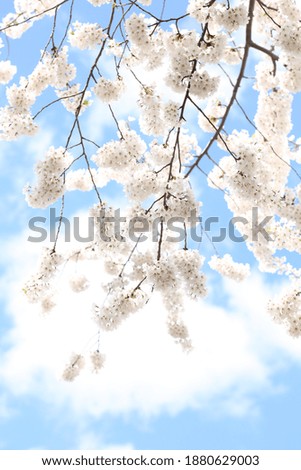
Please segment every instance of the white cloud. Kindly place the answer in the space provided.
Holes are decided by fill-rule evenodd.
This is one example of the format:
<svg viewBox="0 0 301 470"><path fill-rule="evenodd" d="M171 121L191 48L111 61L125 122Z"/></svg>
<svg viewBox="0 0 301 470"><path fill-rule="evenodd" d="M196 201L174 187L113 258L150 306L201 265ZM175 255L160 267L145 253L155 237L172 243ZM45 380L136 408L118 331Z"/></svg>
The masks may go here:
<svg viewBox="0 0 301 470"><path fill-rule="evenodd" d="M108 443L101 437L99 435L92 432L84 432L79 435L78 442L76 446L76 450L103 450L101 449L108 450L120 450L126 451L134 449L133 445L129 443L125 444L112 444Z"/></svg>
<svg viewBox="0 0 301 470"><path fill-rule="evenodd" d="M73 384L65 383L59 378L71 351L82 352L95 342L97 332L91 317L90 307L91 301L87 293L73 294L65 288L57 309L46 318L39 317L37 306L26 305L18 281L32 270L37 245L28 246L19 238L7 245L5 252L10 259L10 266L4 279L6 287L2 289L8 309L14 320L14 327L7 336L7 352L3 354L0 369L1 382L12 395L28 394L43 400L52 406L68 409L77 416L98 416L105 413L124 414L134 411L146 416L154 415L163 412L175 413L188 408L203 409L212 407L216 412L240 415L257 412L256 395L280 392L273 386L273 375L292 360L301 362L301 344L288 337L284 331L265 314L265 305L270 289L259 276L254 276L241 285L225 282L224 288L228 298L227 307L218 307L206 302L186 304L185 320L190 330L195 349L189 354L185 354L167 335L165 324L166 313L159 298L155 296L145 309L129 318L118 331L101 335L101 348L107 355L106 366L99 375L93 375L86 369ZM92 290L96 293L104 274L95 265L94 272L95 285Z"/></svg>
<svg viewBox="0 0 301 470"><path fill-rule="evenodd" d="M6 418L10 417L13 412L13 411L9 405L8 402L7 396L3 395L0 395L0 417L2 420ZM0 442L0 449L1 447L1 440Z"/></svg>

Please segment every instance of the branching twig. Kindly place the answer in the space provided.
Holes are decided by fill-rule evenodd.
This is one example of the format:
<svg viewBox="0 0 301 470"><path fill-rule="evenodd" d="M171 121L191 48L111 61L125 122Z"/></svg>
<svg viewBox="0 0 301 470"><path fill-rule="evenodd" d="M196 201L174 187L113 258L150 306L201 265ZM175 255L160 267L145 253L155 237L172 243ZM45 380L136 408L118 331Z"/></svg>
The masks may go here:
<svg viewBox="0 0 301 470"><path fill-rule="evenodd" d="M41 16L53 10L58 8L69 1L71 0L63 0L63 1L59 3L54 6L42 11L42 12L31 16L21 21L16 23L16 20L15 20L11 23L3 28L0 29L0 32L4 32L6 30L12 28L10 27L15 27L23 24ZM20 16L22 16L22 14L17 15Z"/></svg>
<svg viewBox="0 0 301 470"><path fill-rule="evenodd" d="M246 68L247 63L252 40L252 27L253 23L254 11L256 0L250 0L249 3L248 13L249 21L246 27L246 37L245 44L244 53L239 73L229 102L226 108L225 112L217 129L205 148L200 155L196 158L194 163L190 167L188 171L184 177L188 177L201 160L207 153L210 149L214 142L216 141L224 127L231 109L236 99L239 88L243 79Z"/></svg>

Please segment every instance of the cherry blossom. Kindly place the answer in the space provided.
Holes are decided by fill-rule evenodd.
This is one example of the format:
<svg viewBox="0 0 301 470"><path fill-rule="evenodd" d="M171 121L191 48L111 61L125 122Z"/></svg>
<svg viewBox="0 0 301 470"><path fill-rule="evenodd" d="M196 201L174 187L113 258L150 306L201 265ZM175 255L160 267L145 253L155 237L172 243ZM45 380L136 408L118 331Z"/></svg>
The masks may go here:
<svg viewBox="0 0 301 470"><path fill-rule="evenodd" d="M60 223L64 215L65 199L72 191L93 192L96 202L87 210L92 236L70 248L62 241L59 224L54 244L42 254L39 268L25 283L24 292L30 302L40 303L42 312L49 314L56 306L56 293L60 291L59 275L63 275L63 266L70 266L69 295L87 295L93 280L80 266L96 262L99 270L106 273L105 281L100 282L98 298L92 292L90 309L97 337L117 328L130 316L143 308L157 291L168 313L165 319L169 335L187 351L193 347L185 321L185 297L197 301L207 295L207 266L221 275L242 282L250 273L251 267L229 253L219 254L227 248L213 245L214 254L206 254L201 243L196 249L189 237L208 202L202 192L204 185L221 192L239 233L259 270L282 276L289 284L287 291L279 300L271 299L268 310L277 322L284 324L291 336L301 336L300 268L291 261L289 254L301 255L301 205L301 139L293 128L295 96L301 89L301 13L298 2L252 0L235 2L224 0L189 0L180 3L177 14L170 16L153 1L87 0L86 8L93 11L93 21L84 20L80 8L70 0L19 0L14 2L14 10L1 19L0 31L11 40L17 40L40 21L49 29L48 41L37 54L37 64L28 72L9 60L6 42L1 39L0 83L5 99L0 110L0 140L9 141L36 134L45 122L42 118L56 106L62 116L57 126L68 126L35 165L35 178L24 187L25 200L32 208L43 209L62 201ZM63 374L64 380L73 381L88 361L96 373L104 366L104 355L95 343L95 349L72 356ZM125 205L122 210L107 203L105 188L112 183L122 188ZM103 116L109 121L100 125L111 131L96 139L91 130L91 121L97 126ZM130 100L132 117L124 117L124 109ZM255 108L246 106L246 95ZM175 241L175 232L183 234Z"/></svg>

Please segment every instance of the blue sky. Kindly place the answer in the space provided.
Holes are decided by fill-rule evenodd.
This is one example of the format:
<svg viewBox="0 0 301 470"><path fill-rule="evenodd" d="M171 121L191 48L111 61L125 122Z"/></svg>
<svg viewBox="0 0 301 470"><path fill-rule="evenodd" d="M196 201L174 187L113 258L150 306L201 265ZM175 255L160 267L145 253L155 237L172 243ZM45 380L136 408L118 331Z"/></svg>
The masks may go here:
<svg viewBox="0 0 301 470"><path fill-rule="evenodd" d="M95 334L90 312L89 299L82 293L76 300L67 287L61 295L59 306L48 318L40 317L38 305L27 305L22 293L22 283L34 268L41 246L27 241L29 218L35 215L47 216L48 211L33 211L27 207L22 194L23 185L33 180L32 167L50 145L61 145L72 116L56 125L62 108L56 104L47 114L40 117L41 132L32 139L24 139L15 143L0 143L1 224L0 283L0 305L1 313L0 336L0 449L102 449L115 448L160 449L300 449L301 413L301 341L288 337L283 328L273 323L265 309L267 299L284 287L282 282L253 270L252 276L241 285L220 279L206 267L210 283L208 300L196 304L187 301L185 316L196 349L189 355L184 354L167 336L164 320L166 314L159 297L155 296L144 311L130 318L119 330L101 339L107 354L106 368L97 377L85 371L72 385L62 382L60 374L73 348L81 347ZM37 39L46 44L49 19L45 19L25 34L21 42L9 41L9 56L13 63L20 63L21 74L29 73L34 65L40 49ZM206 188L206 180L199 175L192 180L203 201L205 215L219 215L226 224L229 216L220 193ZM84 125L100 143L115 136L115 130L108 127L106 111L98 103L85 114ZM73 214L94 202L93 195L73 193L67 197L67 214ZM223 253L229 250L242 261L252 262L252 258L243 245L228 243L218 249ZM119 117L125 119L134 112L131 96L126 96L118 106ZM108 200L123 206L125 202L116 185L110 185L105 191ZM82 20L90 18L94 10L85 3L78 11ZM240 98L251 114L254 109L253 95L246 97L242 91ZM205 254L213 254L211 245L205 241L200 248ZM93 268L97 282L105 277L98 267ZM232 126L246 125L233 114ZM167 9L178 8L180 2L167 2ZM5 89L0 87L0 101L5 103ZM77 51L71 53L78 61ZM2 48L2 59L6 53Z"/></svg>

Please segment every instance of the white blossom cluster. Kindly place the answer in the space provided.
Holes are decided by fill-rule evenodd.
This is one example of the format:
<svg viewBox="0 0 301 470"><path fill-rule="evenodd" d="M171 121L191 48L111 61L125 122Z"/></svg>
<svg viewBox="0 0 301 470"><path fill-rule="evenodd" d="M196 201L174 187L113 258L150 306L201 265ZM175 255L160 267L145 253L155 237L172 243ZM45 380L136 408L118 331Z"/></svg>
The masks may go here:
<svg viewBox="0 0 301 470"><path fill-rule="evenodd" d="M207 105L205 109L203 110L203 114L199 113L198 119L198 123L200 127L203 131L212 133L217 127L220 119L224 116L225 108L220 101L215 99L216 100L209 100Z"/></svg>
<svg viewBox="0 0 301 470"><path fill-rule="evenodd" d="M288 21L283 24L279 30L277 39L279 44L284 51L288 53L297 54L300 56L301 42L301 27L298 25L292 27L292 23Z"/></svg>
<svg viewBox="0 0 301 470"><path fill-rule="evenodd" d="M289 333L294 337L301 337L301 291L300 285L288 290L278 301L270 301L268 307L269 312L278 323L284 323L288 329Z"/></svg>
<svg viewBox="0 0 301 470"><path fill-rule="evenodd" d="M247 246L253 253L259 264L259 269L266 272L285 274L297 279L300 275L300 270L292 266L287 260L285 256L276 257L277 250L286 250L300 253L300 245L298 241L300 236L301 210L297 188L287 186L291 169L290 160L290 155L287 136L291 129L292 95L278 86L270 89L268 85L269 77L260 91L258 99L258 106L254 121L258 130L251 136L246 132L235 132L226 139L228 148L232 150L232 155L221 159L218 165L209 173L208 184L213 187L221 189L227 192L226 200L230 209L236 216L246 218L247 224L237 224L236 228L248 239ZM252 229L252 219L254 222L254 207L257 207L257 217L259 221L266 217L270 218L265 228L269 241L261 235L254 240ZM224 145L220 142L221 147L225 149Z"/></svg>
<svg viewBox="0 0 301 470"><path fill-rule="evenodd" d="M47 153L44 160L37 163L36 167L37 183L35 187L26 186L25 190L24 190L28 204L32 207L43 208L53 204L64 192L64 180L62 175L64 171L72 162L72 156L62 147L57 148L51 147Z"/></svg>
<svg viewBox="0 0 301 470"><path fill-rule="evenodd" d="M122 78L120 76L115 80L109 80L102 77L97 81L97 83L92 89L96 96L104 102L109 103L119 100L125 90L125 86Z"/></svg>
<svg viewBox="0 0 301 470"><path fill-rule="evenodd" d="M230 254L227 254L222 257L213 256L209 262L209 266L214 270L218 272L222 275L230 278L238 282L243 281L250 273L250 265L246 264L234 262Z"/></svg>
<svg viewBox="0 0 301 470"><path fill-rule="evenodd" d="M196 250L178 250L174 256L174 261L175 265L179 272L183 282L185 286L185 291L191 298L196 299L203 297L207 295L206 280L204 273L200 271L203 265L205 258Z"/></svg>
<svg viewBox="0 0 301 470"><path fill-rule="evenodd" d="M112 258L116 260L115 253L118 253L125 262L126 258L128 257L131 250L131 246L124 237L125 227L120 227L120 235L115 231L114 222L114 213L113 208L104 203L93 206L89 211L89 217L93 219L93 226L94 230L92 247L94 256L104 258L107 260ZM85 257L85 249L82 253L83 257ZM112 222L107 221L109 217Z"/></svg>
<svg viewBox="0 0 301 470"><path fill-rule="evenodd" d="M28 87L37 97L49 86L59 89L65 88L76 76L76 69L74 65L69 62L68 55L68 47L64 46L60 51L54 54L47 52L43 54L41 60L35 68L28 78Z"/></svg>
<svg viewBox="0 0 301 470"><path fill-rule="evenodd" d="M47 52L32 72L27 78L21 77L19 85L14 84L6 88L6 93L8 105L0 108L0 140L14 140L23 135L31 136L37 132L38 128L33 119L31 112L31 108L35 103L37 98L49 85L56 89L58 96L64 98L70 95L70 87L68 84L75 78L76 72L74 65L68 62L68 49L65 45L59 53L54 56ZM74 112L81 96L61 100L67 109ZM81 111L90 104L87 99L91 93L87 91L83 100ZM78 85L71 87L71 93L76 94L80 91Z"/></svg>
<svg viewBox="0 0 301 470"><path fill-rule="evenodd" d="M91 95L91 91L86 91L83 96L80 90L80 84L75 84L61 90L56 90L57 96L62 99L61 101L66 110L74 114L79 110L79 114L81 114L94 102L90 99Z"/></svg>
<svg viewBox="0 0 301 470"><path fill-rule="evenodd" d="M82 50L89 49L94 49L98 47L106 36L101 27L96 23L81 23L77 21L73 23L72 27L69 31L68 37L71 45L78 48Z"/></svg>
<svg viewBox="0 0 301 470"><path fill-rule="evenodd" d="M192 349L192 344L190 339L188 330L185 324L177 316L173 315L171 315L168 319L168 331L171 337L173 337L176 341L178 343L182 346L184 350L188 351Z"/></svg>
<svg viewBox="0 0 301 470"><path fill-rule="evenodd" d="M290 132L292 125L291 120L292 94L275 89L275 91L269 93L263 92L259 93L257 111L256 116L254 121L259 130L263 133L266 138L270 138L274 135L286 135ZM279 114L279 109L286 110ZM269 113L265 112L268 108Z"/></svg>
<svg viewBox="0 0 301 470"><path fill-rule="evenodd" d="M68 364L65 369L62 376L65 381L71 382L78 376L80 372L83 368L85 364L85 360L83 356L82 355L73 353Z"/></svg>
<svg viewBox="0 0 301 470"><path fill-rule="evenodd" d="M74 381L75 378L79 375L81 371L84 367L87 361L86 357L82 354L73 353L70 358L70 359L63 372L62 377L65 381L70 382ZM91 367L92 372L97 373L103 368L105 361L105 355L100 352L99 349L91 352L89 357L90 361Z"/></svg>
<svg viewBox="0 0 301 470"><path fill-rule="evenodd" d="M42 19L46 15L52 16L56 7L59 3L58 0L13 0L15 11L6 15L2 20L0 24L0 29L4 29L6 34L9 38L16 39L21 37L25 31L26 31L32 26L34 22Z"/></svg>
<svg viewBox="0 0 301 470"><path fill-rule="evenodd" d="M200 204L195 198L195 195L187 180L181 177L177 177L179 178L175 178L169 182L166 188L167 192L166 203L166 207L165 205L166 212L170 218L175 217L184 218L182 219L188 220L192 212L198 213Z"/></svg>
<svg viewBox="0 0 301 470"><path fill-rule="evenodd" d="M21 114L25 114L30 108L35 101L35 97L33 92L27 90L27 83L22 81L21 81L19 86L14 84L6 89L6 95L8 103L12 109L13 108L16 113Z"/></svg>
<svg viewBox="0 0 301 470"><path fill-rule="evenodd" d="M107 42L106 54L108 55L112 55L120 58L122 56L123 50L122 46L118 42L113 39L109 39Z"/></svg>
<svg viewBox="0 0 301 470"><path fill-rule="evenodd" d="M43 58L42 65L44 65L44 69L49 67L47 74L49 81L49 85L50 85L56 88L63 88L75 78L76 74L76 69L74 65L69 62L68 57L68 49L65 45L60 52L54 55L54 57L48 54Z"/></svg>
<svg viewBox="0 0 301 470"><path fill-rule="evenodd" d="M260 62L255 66L256 74L256 81L254 87L257 90L262 92L268 92L269 90L276 89L279 84L279 77L273 73L273 65L271 61L267 58Z"/></svg>
<svg viewBox="0 0 301 470"><path fill-rule="evenodd" d="M23 34L26 31L33 25L32 21L29 21L30 15L26 15L21 13L9 13L3 18L0 24L0 28L5 30L5 33L9 38L16 39L20 38Z"/></svg>
<svg viewBox="0 0 301 470"><path fill-rule="evenodd" d="M228 5L215 2L209 2L205 0L190 0L187 10L189 14L201 23L209 22L210 28L208 29L218 30L224 28L231 33L247 23L248 18L247 11L247 7L245 2L241 2L236 6L232 7L228 7Z"/></svg>
<svg viewBox="0 0 301 470"><path fill-rule="evenodd" d="M216 6L216 15L215 19L217 23L231 33L247 23L248 17L247 6L245 2L241 2L236 6L228 8L224 5L218 4Z"/></svg>
<svg viewBox="0 0 301 470"><path fill-rule="evenodd" d="M38 271L28 279L24 286L23 290L28 300L33 303L40 302L44 313L48 313L55 305L53 285L53 278L59 267L63 263L64 259L62 256L50 249L45 249L42 255Z"/></svg>
<svg viewBox="0 0 301 470"><path fill-rule="evenodd" d="M184 348L188 350L192 347L187 328L181 317L183 312L183 297L185 294L194 299L199 299L207 294L205 275L200 271L204 258L200 256L198 252L194 250L182 250L175 253L165 260L161 260L149 268L148 274L154 283L155 288L161 292L163 302L170 313L167 322L169 334L179 342Z"/></svg>
<svg viewBox="0 0 301 470"><path fill-rule="evenodd" d="M27 113L16 113L13 107L6 107L0 108L0 140L4 140L8 141L13 140L21 136L25 135L30 136L34 135L37 131L37 126L34 122L31 115Z"/></svg>
<svg viewBox="0 0 301 470"><path fill-rule="evenodd" d="M87 278L84 274L75 273L70 279L70 283L71 289L75 292L81 292L85 290L89 287L89 282Z"/></svg>
<svg viewBox="0 0 301 470"><path fill-rule="evenodd" d="M283 61L285 71L282 72L279 77L279 80L284 89L288 91L293 93L297 93L301 91L301 69L299 56L294 54L282 54L282 63Z"/></svg>
<svg viewBox="0 0 301 470"><path fill-rule="evenodd" d="M204 71L196 72L192 75L190 82L190 89L192 94L196 96L200 99L204 99L213 94L217 89L219 82L219 77L210 76L208 72L205 69Z"/></svg>
<svg viewBox="0 0 301 470"><path fill-rule="evenodd" d="M91 361L92 365L92 369L94 373L98 373L102 368L104 365L105 359L105 355L96 350L97 351L92 352L90 356Z"/></svg>
<svg viewBox="0 0 301 470"><path fill-rule="evenodd" d="M89 0L87 1L93 5L93 6L98 7L96 6L101 6L105 4L111 3L113 1L111 0Z"/></svg>
<svg viewBox="0 0 301 470"><path fill-rule="evenodd" d="M196 32L192 32L189 34L185 34L181 35L177 33L170 34L166 36L164 42L169 58L169 65L170 67L166 79L166 83L174 92L182 93L189 83L193 74L193 60L197 59L200 53L200 49L198 45L200 40L199 36ZM194 79L194 87L197 92L197 86L201 79L200 77ZM208 72L204 71L204 85L209 77ZM194 72L199 76L199 70ZM208 89L210 86L208 83Z"/></svg>
<svg viewBox="0 0 301 470"><path fill-rule="evenodd" d="M17 71L17 67L15 65L11 64L11 60L0 60L0 85L7 84L13 78ZM2 39L0 37L0 50L3 46L4 47Z"/></svg>
<svg viewBox="0 0 301 470"><path fill-rule="evenodd" d="M149 46L150 40L146 22L145 21L145 17L142 13L138 15L133 13L130 18L126 20L125 24L129 40L138 48L146 48Z"/></svg>
<svg viewBox="0 0 301 470"><path fill-rule="evenodd" d="M132 167L143 154L146 149L146 144L135 131L123 128L122 132L123 138L118 141L111 141L107 143L97 151L95 155L91 159L101 168L109 168L116 171L128 167L132 168Z"/></svg>
<svg viewBox="0 0 301 470"><path fill-rule="evenodd" d="M93 179L98 188L106 186L110 178L101 171L97 170L93 168L89 171L86 169L80 168L82 169L72 170L68 171L65 178L65 191L72 191L76 190L83 191L89 191L93 190L94 185L93 184Z"/></svg>
<svg viewBox="0 0 301 470"><path fill-rule="evenodd" d="M115 290L114 294L110 299L106 305L102 307L101 312L97 305L94 305L93 312L94 310L94 316L97 323L101 328L108 331L116 329L122 321L123 321L131 314L136 312L144 306L148 298L146 293L141 289L125 289L122 285Z"/></svg>
<svg viewBox="0 0 301 470"><path fill-rule="evenodd" d="M2 140L12 140L22 135L32 135L37 131L37 127L34 122L30 113L30 108L35 101L35 94L27 87L28 83L24 78L21 78L19 86L14 84L6 88L6 94L8 105L0 109L0 135Z"/></svg>
<svg viewBox="0 0 301 470"><path fill-rule="evenodd" d="M155 89L152 87L148 87L143 89L140 95L139 104L141 111L139 119L140 130L145 134L155 136L165 135L167 130L176 126L179 124L179 106L177 103L170 101L165 104L161 103L160 97L155 94Z"/></svg>
<svg viewBox="0 0 301 470"><path fill-rule="evenodd" d="M133 13L125 22L125 24L127 35L131 42L131 55L126 59L126 63L130 66L134 66L140 63L146 62L148 70L152 70L156 69L162 65L164 56L166 52L164 41L164 35L161 30L152 35L151 31L150 18L146 18L144 14L139 14Z"/></svg>

